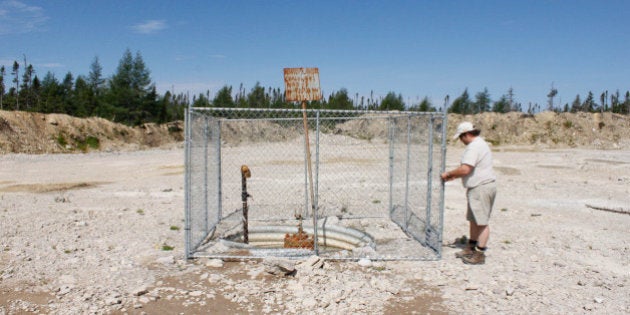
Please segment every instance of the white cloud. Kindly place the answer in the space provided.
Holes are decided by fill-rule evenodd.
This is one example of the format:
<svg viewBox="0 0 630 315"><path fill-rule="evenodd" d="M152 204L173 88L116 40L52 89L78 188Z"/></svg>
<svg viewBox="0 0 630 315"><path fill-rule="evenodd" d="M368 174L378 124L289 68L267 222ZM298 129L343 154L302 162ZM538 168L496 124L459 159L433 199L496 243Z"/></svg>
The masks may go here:
<svg viewBox="0 0 630 315"><path fill-rule="evenodd" d="M45 68L59 68L64 67L66 66L60 63L44 63L36 65Z"/></svg>
<svg viewBox="0 0 630 315"><path fill-rule="evenodd" d="M10 0L0 2L0 35L17 34L27 33L40 30L41 28L48 19L42 7L35 6L31 6L19 1Z"/></svg>
<svg viewBox="0 0 630 315"><path fill-rule="evenodd" d="M184 61L196 59L193 56L189 55L185 55L179 54L174 57L175 61Z"/></svg>
<svg viewBox="0 0 630 315"><path fill-rule="evenodd" d="M167 28L167 23L163 20L149 20L142 23L132 26L132 28L136 33L145 34L149 34L154 33Z"/></svg>

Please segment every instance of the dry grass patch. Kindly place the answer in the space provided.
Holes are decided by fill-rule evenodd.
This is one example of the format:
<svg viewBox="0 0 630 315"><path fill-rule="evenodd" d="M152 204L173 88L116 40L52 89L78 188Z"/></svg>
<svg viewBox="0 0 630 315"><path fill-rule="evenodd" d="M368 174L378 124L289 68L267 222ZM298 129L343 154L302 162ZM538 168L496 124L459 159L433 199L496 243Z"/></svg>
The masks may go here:
<svg viewBox="0 0 630 315"><path fill-rule="evenodd" d="M609 160L601 159L585 159L585 161L599 163L607 164L612 165L619 165L630 164L630 163L622 161Z"/></svg>
<svg viewBox="0 0 630 315"><path fill-rule="evenodd" d="M91 188L99 186L107 182L79 182L77 183L63 183L41 184L20 184L8 186L4 187L0 189L1 192L21 192L40 193L44 193L60 191L65 191L79 189Z"/></svg>
<svg viewBox="0 0 630 315"><path fill-rule="evenodd" d="M494 169L500 173L504 175L520 175L522 174L521 171L515 168L509 167L495 166Z"/></svg>
<svg viewBox="0 0 630 315"><path fill-rule="evenodd" d="M159 169L162 170L166 170L168 171L162 174L164 176L173 176L185 174L184 173L185 170L184 165L180 164L181 165L168 165L160 166Z"/></svg>

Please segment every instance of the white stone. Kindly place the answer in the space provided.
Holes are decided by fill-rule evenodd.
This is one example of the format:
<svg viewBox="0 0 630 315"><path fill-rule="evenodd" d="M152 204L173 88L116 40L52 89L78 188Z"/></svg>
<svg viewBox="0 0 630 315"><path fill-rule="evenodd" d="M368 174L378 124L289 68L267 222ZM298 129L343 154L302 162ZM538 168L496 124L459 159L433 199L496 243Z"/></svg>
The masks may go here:
<svg viewBox="0 0 630 315"><path fill-rule="evenodd" d="M317 306L318 303L317 302L315 299L316 298L309 297L305 299L304 299L302 303L302 307L303 306L307 309L312 309Z"/></svg>
<svg viewBox="0 0 630 315"><path fill-rule="evenodd" d="M277 275L281 274L283 275L287 275L292 273L296 270L295 266L295 262L290 260L277 258L264 259L263 263L266 272L272 274Z"/></svg>
<svg viewBox="0 0 630 315"><path fill-rule="evenodd" d="M114 305L121 304L121 299L113 297L105 300L105 304L108 305Z"/></svg>
<svg viewBox="0 0 630 315"><path fill-rule="evenodd" d="M198 297L204 294L203 291L197 290L193 291L192 291L188 293L188 295L194 297Z"/></svg>
<svg viewBox="0 0 630 315"><path fill-rule="evenodd" d="M156 262L162 264L167 265L174 264L175 260L174 256L165 256L157 259Z"/></svg>
<svg viewBox="0 0 630 315"><path fill-rule="evenodd" d="M205 265L208 267L219 268L223 267L224 265L224 264L223 260L219 259L211 259L207 261Z"/></svg>
<svg viewBox="0 0 630 315"><path fill-rule="evenodd" d="M371 260L366 258L362 258L356 263L360 266L365 267L370 267L372 265L372 261Z"/></svg>

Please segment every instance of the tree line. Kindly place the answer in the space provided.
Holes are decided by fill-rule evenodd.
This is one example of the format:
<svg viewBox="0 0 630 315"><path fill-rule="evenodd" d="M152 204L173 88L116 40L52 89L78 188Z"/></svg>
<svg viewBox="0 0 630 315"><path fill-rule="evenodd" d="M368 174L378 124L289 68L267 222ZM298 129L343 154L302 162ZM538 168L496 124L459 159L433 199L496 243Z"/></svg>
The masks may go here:
<svg viewBox="0 0 630 315"><path fill-rule="evenodd" d="M192 97L184 93L175 94L169 90L160 96L150 76L150 71L139 52L134 55L128 48L123 55L114 74L109 77L104 77L98 57L93 58L88 75L75 76L69 72L60 81L50 70L40 79L32 65L27 63L25 58L21 66L17 59L9 70L0 65L0 110L16 110L46 113L62 113L77 117L89 117L96 116L129 125L136 125L149 122L161 123L183 119L185 109L189 106L201 107L250 108L300 108L300 104L286 101L283 91L279 88L264 87L257 83L248 92L241 84L236 92L232 86L224 86L211 98L209 90ZM352 97L344 87L321 100L309 102L309 108L322 109L365 110L404 110L429 112L439 110L426 96L421 100L406 103L400 93L388 92L385 97L375 98L373 92L367 97L356 94ZM484 112L497 112L504 113L514 111L533 113L543 110L539 104L528 103L527 109L516 100L512 87L497 100L493 101L487 88L471 97L467 89L450 104L448 113L473 114ZM578 94L572 103L558 104L553 102L559 91L552 86L548 96L548 103L545 109L560 112L608 112L630 114L630 91L623 95L618 91L611 93L603 91L598 99L590 90L583 101Z"/></svg>
<svg viewBox="0 0 630 315"><path fill-rule="evenodd" d="M448 110L450 113L469 114L474 114L484 112L497 112L504 113L512 111L526 112L530 114L536 113L545 110L557 112L611 112L621 114L630 114L630 91L626 91L623 97L618 90L610 95L608 91L603 91L597 100L593 92L589 91L586 98L582 101L579 93L575 98L571 104L567 103L562 104L554 102L554 98L557 96L558 92L552 85L551 89L547 96L548 100L545 109L536 103L529 103L526 110L521 103L515 101L513 88L511 88L496 101L492 101L487 88L482 91L475 94L474 98L471 97L467 89L458 97L454 100Z"/></svg>

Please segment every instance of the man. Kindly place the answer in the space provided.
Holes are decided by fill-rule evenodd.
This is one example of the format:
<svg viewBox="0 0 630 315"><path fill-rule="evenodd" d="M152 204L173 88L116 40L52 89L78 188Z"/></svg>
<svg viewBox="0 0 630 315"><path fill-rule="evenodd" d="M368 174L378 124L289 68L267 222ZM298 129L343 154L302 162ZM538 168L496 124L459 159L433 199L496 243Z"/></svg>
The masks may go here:
<svg viewBox="0 0 630 315"><path fill-rule="evenodd" d="M462 178L462 184L467 190L466 194L467 200L467 219L469 223L470 237L467 245L462 251L457 253L456 257L461 258L465 264L484 264L490 230L488 225L496 194L496 178L492 166L493 162L491 150L488 145L480 136L480 130L476 128L469 122L463 122L458 125L454 140L458 138L467 146L462 156L460 166L450 171L445 172L440 176L445 182L458 178Z"/></svg>

